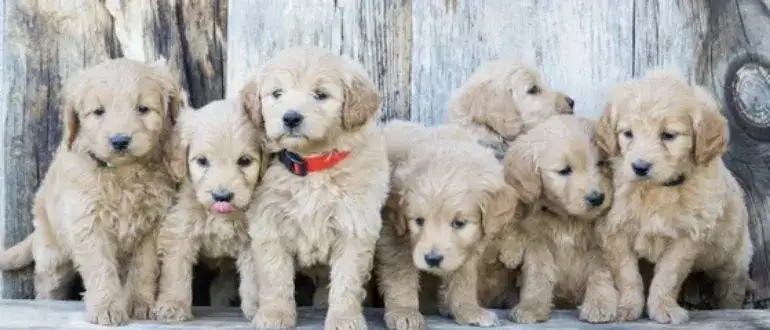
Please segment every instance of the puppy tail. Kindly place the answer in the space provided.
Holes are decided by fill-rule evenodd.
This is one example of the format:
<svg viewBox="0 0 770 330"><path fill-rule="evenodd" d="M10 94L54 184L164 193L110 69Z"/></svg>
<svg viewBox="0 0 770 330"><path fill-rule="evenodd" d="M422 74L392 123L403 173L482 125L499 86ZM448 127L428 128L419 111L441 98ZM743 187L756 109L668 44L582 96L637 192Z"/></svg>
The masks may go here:
<svg viewBox="0 0 770 330"><path fill-rule="evenodd" d="M0 270L15 270L27 266L33 262L33 255L32 251L33 243L33 235L29 235L24 240L8 249L4 251L0 252Z"/></svg>

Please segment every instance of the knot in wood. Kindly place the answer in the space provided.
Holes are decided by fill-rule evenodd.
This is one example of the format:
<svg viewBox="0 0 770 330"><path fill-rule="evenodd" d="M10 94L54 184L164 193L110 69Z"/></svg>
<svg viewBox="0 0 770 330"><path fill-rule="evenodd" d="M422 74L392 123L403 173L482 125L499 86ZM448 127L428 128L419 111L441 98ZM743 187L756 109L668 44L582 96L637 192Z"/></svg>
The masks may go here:
<svg viewBox="0 0 770 330"><path fill-rule="evenodd" d="M749 124L759 128L766 128L770 127L770 69L760 63L752 62L746 62L735 71L730 88L733 103L737 111Z"/></svg>

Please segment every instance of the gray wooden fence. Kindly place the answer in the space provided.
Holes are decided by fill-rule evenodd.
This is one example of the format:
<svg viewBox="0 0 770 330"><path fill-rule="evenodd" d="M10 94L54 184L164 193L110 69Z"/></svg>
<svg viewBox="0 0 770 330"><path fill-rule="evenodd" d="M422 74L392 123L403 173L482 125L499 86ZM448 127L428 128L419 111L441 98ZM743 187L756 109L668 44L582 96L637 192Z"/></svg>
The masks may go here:
<svg viewBox="0 0 770 330"><path fill-rule="evenodd" d="M30 211L33 194L45 172L59 139L60 128L55 101L63 80L78 69L118 55L148 61L163 55L177 69L195 107L235 93L249 74L280 48L301 45L321 45L362 62L384 95L382 119L401 118L432 124L443 122L447 98L481 62L501 56L513 56L537 66L555 89L564 91L575 99L577 114L598 117L609 88L617 82L641 75L651 67L667 67L681 72L692 81L708 86L718 97L731 124L731 144L725 159L749 195L752 234L757 250L751 273L759 289L754 299L760 306L770 299L770 215L770 3L766 0L521 0L210 0L71 0L0 0L4 9L0 17L0 49L3 71L1 101L5 131L0 140L5 149L0 194L6 204L2 217L5 247L14 244L32 231ZM3 274L3 297L32 297L30 269Z"/></svg>

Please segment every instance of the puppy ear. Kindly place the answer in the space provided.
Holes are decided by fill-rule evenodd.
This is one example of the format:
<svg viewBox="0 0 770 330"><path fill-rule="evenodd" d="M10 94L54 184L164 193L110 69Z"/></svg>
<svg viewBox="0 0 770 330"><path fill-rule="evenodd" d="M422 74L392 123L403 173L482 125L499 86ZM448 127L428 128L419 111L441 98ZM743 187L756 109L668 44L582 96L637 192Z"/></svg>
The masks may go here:
<svg viewBox="0 0 770 330"><path fill-rule="evenodd" d="M345 88L345 98L342 111L342 127L346 130L353 130L363 125L374 117L380 107L381 98L374 84L366 74L362 68L356 70L348 77Z"/></svg>
<svg viewBox="0 0 770 330"><path fill-rule="evenodd" d="M399 210L401 206L399 202L400 197L395 194L390 193L388 197L384 206L381 211L382 216L384 221L393 224L394 231L397 236L403 236L407 235L408 231L408 225L407 220Z"/></svg>
<svg viewBox="0 0 770 330"><path fill-rule="evenodd" d="M619 148L617 139L616 128L617 122L616 113L612 104L611 103L607 103L604 108L603 112L596 126L597 143L601 150L605 152L609 156L616 156L619 152Z"/></svg>
<svg viewBox="0 0 770 330"><path fill-rule="evenodd" d="M62 132L61 143L65 145L67 150L71 150L76 139L80 128L80 123L77 111L78 104L80 100L79 94L81 93L79 86L83 85L78 76L73 76L65 82L64 86L61 91L60 98L60 118L62 122Z"/></svg>
<svg viewBox="0 0 770 330"><path fill-rule="evenodd" d="M690 112L693 126L694 138L694 146L693 150L695 163L699 165L706 165L726 152L729 138L728 131L727 120L719 111L717 104L707 92L696 86L696 96L702 105Z"/></svg>
<svg viewBox="0 0 770 330"><path fill-rule="evenodd" d="M542 189L542 184L540 176L540 170L537 165L535 160L535 156L531 149L533 147L521 140L517 140L509 149L503 161L505 181L512 186L518 193L520 198L524 203L529 204L533 203L540 197Z"/></svg>
<svg viewBox="0 0 770 330"><path fill-rule="evenodd" d="M494 235L502 231L505 226L512 222L516 216L520 201L520 196L513 187L507 184L503 184L501 188L497 191L489 194L486 205L483 206L483 215L482 224L485 235Z"/></svg>
<svg viewBox="0 0 770 330"><path fill-rule="evenodd" d="M180 184L188 176L188 166L187 159L189 148L188 142L183 135L182 128L183 124L180 119L180 122L176 123L171 129L167 139L163 147L164 151L164 165L171 178L175 183ZM192 111L188 108L181 111Z"/></svg>
<svg viewBox="0 0 770 330"><path fill-rule="evenodd" d="M258 77L255 76L249 79L239 93L240 103L247 115L257 127L260 131L264 126L263 118L261 112L261 106L260 85L258 82Z"/></svg>
<svg viewBox="0 0 770 330"><path fill-rule="evenodd" d="M463 87L448 105L448 113L452 121L464 121L485 126L505 139L512 140L522 132L523 121L511 93L494 82L485 81Z"/></svg>

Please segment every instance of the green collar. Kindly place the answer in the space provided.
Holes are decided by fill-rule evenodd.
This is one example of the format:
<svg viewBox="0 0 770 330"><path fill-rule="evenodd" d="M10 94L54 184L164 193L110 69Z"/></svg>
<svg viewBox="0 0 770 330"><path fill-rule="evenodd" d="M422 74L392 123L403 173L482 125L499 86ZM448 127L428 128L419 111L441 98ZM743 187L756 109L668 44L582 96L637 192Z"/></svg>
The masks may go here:
<svg viewBox="0 0 770 330"><path fill-rule="evenodd" d="M101 168L110 168L115 167L115 165L111 163L109 163L97 157L94 153L89 151L88 154L91 158L93 160L96 162L98 167Z"/></svg>

